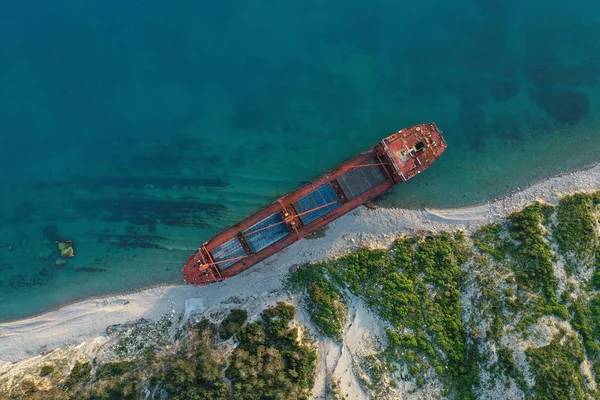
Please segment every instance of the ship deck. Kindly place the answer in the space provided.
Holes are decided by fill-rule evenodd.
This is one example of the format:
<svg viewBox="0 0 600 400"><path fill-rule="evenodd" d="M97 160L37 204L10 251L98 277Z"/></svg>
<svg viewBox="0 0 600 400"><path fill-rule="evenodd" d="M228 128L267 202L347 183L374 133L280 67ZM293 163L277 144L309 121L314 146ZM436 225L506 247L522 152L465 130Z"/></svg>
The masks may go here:
<svg viewBox="0 0 600 400"><path fill-rule="evenodd" d="M263 260L359 206L377 197L395 185L406 180L422 171L437 158L446 147L434 124L425 124L406 129L388 137L380 143L278 200L211 239L189 258L183 269L184 276L187 282L196 285L203 285L231 277ZM199 270L200 265L209 266ZM438 134L432 136L431 130Z"/></svg>
<svg viewBox="0 0 600 400"><path fill-rule="evenodd" d="M341 166L280 199L242 222L239 226L235 226L212 239L205 245L215 262L224 262L218 264L223 278L232 276L311 233L342 215L386 191L394 184L385 174L374 153L370 151L358 156L341 165ZM373 167L347 168L352 166L373 164ZM245 250L244 241L248 244L250 252ZM260 252L268 248L268 252ZM284 218L287 213L287 223Z"/></svg>

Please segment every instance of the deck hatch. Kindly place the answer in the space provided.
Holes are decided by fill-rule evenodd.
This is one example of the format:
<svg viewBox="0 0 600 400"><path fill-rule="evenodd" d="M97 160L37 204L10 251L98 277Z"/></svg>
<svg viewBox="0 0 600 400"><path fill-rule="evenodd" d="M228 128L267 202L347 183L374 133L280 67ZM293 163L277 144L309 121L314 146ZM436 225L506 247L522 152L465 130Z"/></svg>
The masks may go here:
<svg viewBox="0 0 600 400"><path fill-rule="evenodd" d="M350 170L337 179L347 199L351 200L363 193L377 186L386 180L383 170L380 166L375 166L371 167L365 167L355 168ZM373 158L365 162L364 164L374 164L378 162Z"/></svg>
<svg viewBox="0 0 600 400"><path fill-rule="evenodd" d="M282 223L283 219L279 213L275 213L255 224L246 230L242 232L246 241L251 248L252 252L256 253L276 242L288 235L290 231L286 224ZM252 233L254 231L257 233Z"/></svg>
<svg viewBox="0 0 600 400"><path fill-rule="evenodd" d="M213 260L216 262L229 259L246 256L244 249L238 239L234 237L234 238L226 242L214 249L211 253ZM237 260L216 264L221 270L225 269L234 264Z"/></svg>
<svg viewBox="0 0 600 400"><path fill-rule="evenodd" d="M293 204L296 210L299 214L324 205L330 203L335 202L335 203L300 216L301 221L305 225L307 225L313 221L326 214L340 205L336 193L330 184L326 184L301 198L295 202Z"/></svg>

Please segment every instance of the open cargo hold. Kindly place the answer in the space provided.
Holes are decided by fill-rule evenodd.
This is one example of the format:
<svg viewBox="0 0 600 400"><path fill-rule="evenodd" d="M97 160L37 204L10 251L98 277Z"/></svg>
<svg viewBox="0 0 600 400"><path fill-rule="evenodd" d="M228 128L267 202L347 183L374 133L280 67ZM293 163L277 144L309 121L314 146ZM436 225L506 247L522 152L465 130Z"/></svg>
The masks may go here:
<svg viewBox="0 0 600 400"><path fill-rule="evenodd" d="M278 199L268 206L220 233L200 247L188 259L183 268L183 276L187 283L200 286L227 279L247 269L359 206L373 199L394 186L410 179L427 168L440 156L447 146L437 126L433 122L407 128L390 135L374 146L298 189Z"/></svg>

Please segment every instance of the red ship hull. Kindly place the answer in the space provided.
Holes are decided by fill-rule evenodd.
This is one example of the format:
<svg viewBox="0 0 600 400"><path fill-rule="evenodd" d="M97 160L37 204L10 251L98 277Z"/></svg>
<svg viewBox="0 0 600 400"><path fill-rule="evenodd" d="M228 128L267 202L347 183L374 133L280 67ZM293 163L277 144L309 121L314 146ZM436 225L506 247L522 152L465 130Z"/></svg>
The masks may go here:
<svg viewBox="0 0 600 400"><path fill-rule="evenodd" d="M359 206L365 204L393 187L415 176L427 168L440 156L447 146L436 124L428 123L407 128L387 137L371 148L296 190L280 198L261 210L220 233L204 244L189 257L183 268L183 275L186 282L193 285L202 286L232 277L260 262Z"/></svg>

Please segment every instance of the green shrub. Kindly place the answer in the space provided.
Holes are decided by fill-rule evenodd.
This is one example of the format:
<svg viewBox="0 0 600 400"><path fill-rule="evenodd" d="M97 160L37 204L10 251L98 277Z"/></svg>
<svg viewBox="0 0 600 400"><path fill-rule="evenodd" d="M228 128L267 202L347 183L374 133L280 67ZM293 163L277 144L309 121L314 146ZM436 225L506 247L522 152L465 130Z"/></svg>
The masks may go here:
<svg viewBox="0 0 600 400"><path fill-rule="evenodd" d="M204 318L195 324L193 329L199 332L208 331L209 331L213 334L217 333L218 331L217 326L207 318Z"/></svg>
<svg viewBox="0 0 600 400"><path fill-rule="evenodd" d="M514 352L510 349L506 347L500 347L497 351L498 361L499 365L503 368L507 376L514 377L516 376L517 372L516 364L514 358Z"/></svg>
<svg viewBox="0 0 600 400"><path fill-rule="evenodd" d="M225 374L232 382L232 397L236 399L267 399L308 398L312 387L317 352L297 340L298 330L289 324L296 314L293 306L278 302L277 306L265 310L261 315L261 320L247 325L242 329L239 335L239 345L233 352L230 363L226 370Z"/></svg>
<svg viewBox="0 0 600 400"><path fill-rule="evenodd" d="M536 394L536 398L543 399L584 399L584 383L580 371L580 365L584 359L583 349L577 339L571 336L558 335L549 345L539 348L531 348L526 350L526 354L529 361L531 370L534 375L535 379L534 389Z"/></svg>
<svg viewBox="0 0 600 400"><path fill-rule="evenodd" d="M571 322L574 329L579 332L583 340L584 347L588 355L592 357L596 355L600 349L596 342L595 338L588 314L588 311L580 304L576 302L571 307L573 315ZM592 323L595 322L592 318Z"/></svg>
<svg viewBox="0 0 600 400"><path fill-rule="evenodd" d="M222 339L227 340L237 334L240 330L243 325L247 320L248 314L246 310L239 309L235 309L230 311L229 315L223 320L220 326L219 334Z"/></svg>
<svg viewBox="0 0 600 400"><path fill-rule="evenodd" d="M83 362L77 361L71 370L71 371L64 384L66 387L70 387L76 384L85 382L91 380L91 364L89 361Z"/></svg>
<svg viewBox="0 0 600 400"><path fill-rule="evenodd" d="M156 361L156 370L150 378L150 386L158 385L167 393L169 399L195 399L202 400L207 399L223 400L229 398L229 392L224 380L223 370L226 366L226 361L217 349L215 344L216 326L207 320L201 320L194 328L191 335L185 342L178 353L168 355ZM159 393L155 398L161 398Z"/></svg>
<svg viewBox="0 0 600 400"><path fill-rule="evenodd" d="M242 310L233 310L220 326L221 330L227 332L238 331L239 344L231 355L216 345L215 338L218 328L206 319L195 325L180 342L175 351L159 351L151 357L139 355L133 360L102 363L97 366L93 381L91 362L76 362L63 384L49 391L39 392L35 386L28 383L20 388L18 399L55 399L124 400L145 398L156 400L165 398L179 400L278 399L308 399L313 383L317 355L315 349L300 341L298 328L292 325L296 310L291 304L279 303L275 306L264 310L259 320L246 325L247 313ZM44 365L40 374L51 373L52 365Z"/></svg>
<svg viewBox="0 0 600 400"><path fill-rule="evenodd" d="M597 249L595 259L594 267L595 269L594 274L591 281L591 285L594 290L600 290L600 249Z"/></svg>
<svg viewBox="0 0 600 400"><path fill-rule="evenodd" d="M127 375L123 377L115 378L95 383L89 390L87 399L92 400L131 400L143 398L142 389L138 383L138 377L133 375ZM82 396L74 398L83 398Z"/></svg>
<svg viewBox="0 0 600 400"><path fill-rule="evenodd" d="M592 327L592 336L597 339L600 338L600 294L596 294L591 300L589 306L589 311L590 323Z"/></svg>
<svg viewBox="0 0 600 400"><path fill-rule="evenodd" d="M573 254L579 262L587 262L592 256L597 246L597 237L596 233L597 221L594 215L595 207L594 195L579 193L564 197L560 202L557 211L557 217L558 223L554 228L554 235L560 252L565 255Z"/></svg>
<svg viewBox="0 0 600 400"><path fill-rule="evenodd" d="M157 383L168 393L169 399L185 400L186 399L227 399L228 390L226 385L222 380L222 373L220 370L215 380L210 379L199 373L206 367L202 361L196 362L191 359L179 359L175 358L166 363L164 368L156 378Z"/></svg>
<svg viewBox="0 0 600 400"><path fill-rule="evenodd" d="M104 363L97 366L96 371L96 378L101 379L115 377L119 377L125 375L125 374L134 370L136 366L136 363L129 361L120 361L118 362L114 362Z"/></svg>
<svg viewBox="0 0 600 400"><path fill-rule="evenodd" d="M550 246L544 236L543 223L548 221L553 211L553 207L539 203L535 203L518 212L512 213L508 218L508 231L513 240L519 243L511 253L511 261L510 266L514 270L517 286L522 290L531 292L539 296L537 300L528 305L532 312L529 318L521 322L520 326L525 327L527 323L533 322L543 314L553 314L564 319L568 319L569 315L564 305L560 304L556 295L558 284L554 275L553 264L554 257Z"/></svg>
<svg viewBox="0 0 600 400"><path fill-rule="evenodd" d="M483 226L471 235L471 237L475 246L480 252L488 254L493 257L497 261L503 261L507 256L510 250L511 246L509 242L502 238L501 234L503 230L503 226L500 224L495 223Z"/></svg>
<svg viewBox="0 0 600 400"><path fill-rule="evenodd" d="M44 364L46 365L43 365L40 371L40 376L46 376L54 372L55 368L54 366L49 364Z"/></svg>
<svg viewBox="0 0 600 400"><path fill-rule="evenodd" d="M321 264L301 266L289 279L289 286L297 291L307 291L309 303L308 311L313 322L321 334L341 341L344 326L347 318L347 307L345 301L336 285L328 280L325 267Z"/></svg>

